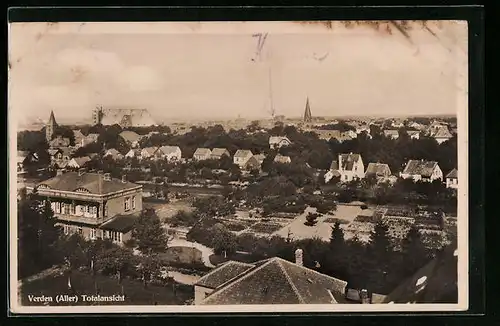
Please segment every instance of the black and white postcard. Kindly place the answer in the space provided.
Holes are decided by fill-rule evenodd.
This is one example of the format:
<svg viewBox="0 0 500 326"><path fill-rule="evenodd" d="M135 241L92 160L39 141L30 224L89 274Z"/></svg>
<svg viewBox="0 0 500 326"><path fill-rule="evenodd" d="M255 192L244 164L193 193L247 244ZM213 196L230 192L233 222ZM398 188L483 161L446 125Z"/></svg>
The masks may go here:
<svg viewBox="0 0 500 326"><path fill-rule="evenodd" d="M8 109L10 189L10 310L15 313L130 313L464 311L468 306L468 32L466 21L160 22L109 22L9 23Z"/></svg>

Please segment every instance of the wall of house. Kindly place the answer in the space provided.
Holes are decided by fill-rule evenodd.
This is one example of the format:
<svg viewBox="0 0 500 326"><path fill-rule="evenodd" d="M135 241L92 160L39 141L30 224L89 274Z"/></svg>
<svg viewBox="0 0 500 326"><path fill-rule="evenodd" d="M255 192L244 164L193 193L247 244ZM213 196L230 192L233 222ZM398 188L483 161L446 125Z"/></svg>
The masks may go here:
<svg viewBox="0 0 500 326"><path fill-rule="evenodd" d="M443 174L439 166L436 166L434 170L432 176L431 174L431 179L432 181L440 179L442 182L443 178Z"/></svg>
<svg viewBox="0 0 500 326"><path fill-rule="evenodd" d="M200 304L212 291L213 293L213 289L208 288L201 286L195 285L194 288L195 295L194 302L195 305Z"/></svg>
<svg viewBox="0 0 500 326"><path fill-rule="evenodd" d="M132 194L125 196L110 199L106 202L107 208L107 217L111 217L120 214L130 214L142 211L142 193L139 191L137 191ZM131 197L136 195L136 205L135 209L132 209L132 203L130 203L130 210L125 211L124 205L125 197Z"/></svg>
<svg viewBox="0 0 500 326"><path fill-rule="evenodd" d="M446 181L446 186L447 188L458 189L458 179L454 178L447 178Z"/></svg>

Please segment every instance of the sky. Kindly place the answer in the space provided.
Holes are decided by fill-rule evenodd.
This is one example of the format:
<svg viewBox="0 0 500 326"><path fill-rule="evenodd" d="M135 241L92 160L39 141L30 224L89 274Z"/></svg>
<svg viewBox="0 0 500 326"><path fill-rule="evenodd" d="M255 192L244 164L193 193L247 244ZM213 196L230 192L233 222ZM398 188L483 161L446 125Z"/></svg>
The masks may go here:
<svg viewBox="0 0 500 326"><path fill-rule="evenodd" d="M156 120L271 117L271 102L276 114L294 117L303 115L306 99L309 98L313 116L341 116L455 114L466 105L467 55L467 24L459 21L426 22L412 22L407 37L393 27L390 34L383 23L379 29L364 25L347 28L339 21L330 28L320 24L302 24L294 22L131 23L14 23L9 25L9 108L19 120L38 118L47 120L52 109L58 120L90 120L92 110L97 106L122 108L147 108ZM268 35L259 48L259 33Z"/></svg>

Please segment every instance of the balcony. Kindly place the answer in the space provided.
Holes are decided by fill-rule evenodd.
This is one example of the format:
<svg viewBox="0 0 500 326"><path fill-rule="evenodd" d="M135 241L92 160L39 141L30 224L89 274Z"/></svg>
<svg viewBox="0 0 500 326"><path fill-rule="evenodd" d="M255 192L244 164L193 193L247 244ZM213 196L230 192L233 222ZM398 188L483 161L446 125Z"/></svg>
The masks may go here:
<svg viewBox="0 0 500 326"><path fill-rule="evenodd" d="M82 223L90 225L99 225L109 219L108 217L104 218L103 217L95 218L97 217L80 216L67 214L55 213L54 215L58 220L62 221L71 222Z"/></svg>

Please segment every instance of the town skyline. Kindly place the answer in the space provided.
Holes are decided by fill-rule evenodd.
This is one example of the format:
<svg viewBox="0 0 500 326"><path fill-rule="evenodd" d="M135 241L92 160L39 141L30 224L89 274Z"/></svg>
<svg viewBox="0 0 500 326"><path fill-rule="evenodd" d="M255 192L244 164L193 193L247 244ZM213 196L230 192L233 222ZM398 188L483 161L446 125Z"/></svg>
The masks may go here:
<svg viewBox="0 0 500 326"><path fill-rule="evenodd" d="M391 36L366 27L345 28L337 27L327 31L303 26L294 33L279 33L279 28L288 28L286 23L256 23L257 28L271 31L261 45L252 28L236 33L208 34L211 30L202 23L197 23L198 29L180 30L173 27L146 25L141 34L121 30L114 24L87 23L76 30L72 23L61 23L49 28L42 24L10 24L10 82L9 107L27 117L37 117L43 120L52 110L62 120L73 119L80 120L89 118L91 110L97 106L110 107L145 108L160 120L200 119L243 116L249 119L271 117L272 113L298 118L303 112L307 97L311 102L313 116L386 116L440 114L455 114L460 107L461 84L467 71L466 48L466 25L456 22L442 22L440 27L429 23L434 35L417 26L410 31L411 41L393 31ZM109 34L92 32L98 25L111 29ZM296 44L309 44L304 49ZM27 91L33 96L22 96ZM138 46L130 47L130 41ZM243 23L250 27L254 23Z"/></svg>

